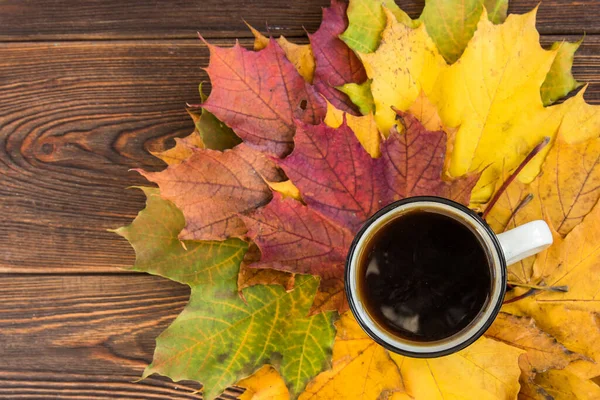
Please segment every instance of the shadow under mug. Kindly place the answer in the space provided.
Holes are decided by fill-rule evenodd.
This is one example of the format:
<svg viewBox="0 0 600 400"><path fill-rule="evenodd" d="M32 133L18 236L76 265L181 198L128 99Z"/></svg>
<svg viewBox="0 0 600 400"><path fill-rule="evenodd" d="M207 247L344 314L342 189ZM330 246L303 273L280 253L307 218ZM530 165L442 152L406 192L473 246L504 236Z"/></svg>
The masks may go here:
<svg viewBox="0 0 600 400"><path fill-rule="evenodd" d="M415 358L430 358L448 355L463 349L477 340L489 327L496 317L503 303L507 282L506 267L543 250L552 244L553 238L547 223L540 220L527 223L509 231L496 235L480 216L465 206L445 198L422 196L407 198L393 203L383 208L366 221L356 236L350 248L346 262L345 277L345 288L351 310L362 329L375 341L392 352ZM412 211L416 210L442 214L452 218L467 227L478 239L487 254L490 268L491 288L487 301L473 320L464 328L455 334L440 340L427 342L411 340L394 335L379 325L369 313L360 298L358 283L360 278L358 264L362 259L367 242L377 232L389 223Z"/></svg>

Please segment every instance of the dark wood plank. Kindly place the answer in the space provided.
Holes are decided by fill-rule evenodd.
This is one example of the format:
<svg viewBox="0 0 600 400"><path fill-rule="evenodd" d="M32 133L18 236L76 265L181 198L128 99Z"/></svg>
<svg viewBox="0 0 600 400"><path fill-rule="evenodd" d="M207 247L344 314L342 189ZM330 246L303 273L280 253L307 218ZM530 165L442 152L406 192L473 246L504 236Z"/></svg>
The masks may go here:
<svg viewBox="0 0 600 400"><path fill-rule="evenodd" d="M201 387L193 382L174 383L165 378L155 377L136 383L145 367L151 360L155 345L154 339L177 316L188 301L189 288L157 277L141 274L137 275L39 276L2 276L0 291L0 383L0 398L23 399L55 398L82 399L196 399L202 396L193 393Z"/></svg>
<svg viewBox="0 0 600 400"><path fill-rule="evenodd" d="M244 1L232 0L170 1L160 0L149 2L133 0L90 0L84 1L62 0L4 0L0 5L0 41L96 39L159 39L194 38L198 30L206 37L249 37L249 33L242 20L262 28L268 22L272 32L293 36L304 35L304 28L311 32L318 28L321 16L321 7L328 5L328 0L282 1L276 0ZM539 30L545 34L589 34L600 33L600 26L597 22L597 17L600 13L600 3L596 0L567 1L563 0L544 0L539 11ZM538 4L539 0L511 0L510 11L516 13L527 12ZM424 0L403 0L398 2L412 17L418 16L424 4Z"/></svg>
<svg viewBox="0 0 600 400"><path fill-rule="evenodd" d="M105 230L129 223L143 206L143 196L138 190L125 190L127 186L144 184L144 180L129 168L162 169L164 164L148 154L147 149L161 147L173 137L187 134L194 128L184 109L186 101L197 101L197 83L207 78L200 67L207 64L208 52L203 44L195 40L170 42L93 42L25 44L15 43L0 45L0 203L3 209L0 236L0 272L72 273L83 272L114 272L116 267L126 267L133 263L134 253L124 240ZM577 56L575 72L578 78L591 82L586 98L593 103L600 103L600 37L589 36ZM560 37L543 37L544 44L548 44Z"/></svg>

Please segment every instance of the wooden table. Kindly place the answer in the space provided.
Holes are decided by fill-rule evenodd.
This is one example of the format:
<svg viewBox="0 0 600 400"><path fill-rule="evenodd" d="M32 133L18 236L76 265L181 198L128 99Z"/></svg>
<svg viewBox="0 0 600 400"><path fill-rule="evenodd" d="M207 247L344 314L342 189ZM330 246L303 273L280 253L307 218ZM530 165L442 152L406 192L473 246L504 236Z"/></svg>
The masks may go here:
<svg viewBox="0 0 600 400"><path fill-rule="evenodd" d="M185 306L189 292L186 287L157 277L120 271L134 262L134 252L124 240L105 230L129 223L144 205L142 193L125 187L146 183L137 173L127 171L135 167L159 171L164 165L147 152L173 143L173 138L191 133L194 125L184 110L186 102L198 102L197 83L208 78L200 68L208 63L208 50L196 37L197 30L213 43L227 45L237 36L248 47L252 39L241 18L261 29L268 23L271 31L305 43L303 27L312 32L317 29L326 0L293 1L187 0L164 1L112 0L4 0L0 2L0 346L0 398L20 399L43 398L123 398L134 399L200 398L191 392L199 386L156 378L134 383L152 356L155 338ZM576 58L575 76L591 84L585 97L592 103L600 104L600 0L545 0L537 14L543 45L561 39L578 40L585 31L586 39ZM522 13L534 7L539 0L512 0L510 12ZM400 5L414 17L421 11L424 1L404 0Z"/></svg>

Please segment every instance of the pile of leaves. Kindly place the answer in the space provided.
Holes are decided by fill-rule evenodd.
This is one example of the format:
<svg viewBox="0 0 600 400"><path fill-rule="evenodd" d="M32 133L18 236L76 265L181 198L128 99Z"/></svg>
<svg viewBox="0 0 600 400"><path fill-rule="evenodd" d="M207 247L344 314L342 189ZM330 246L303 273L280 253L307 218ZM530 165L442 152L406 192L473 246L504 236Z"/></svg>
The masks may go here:
<svg viewBox="0 0 600 400"><path fill-rule="evenodd" d="M309 35L310 44L294 44L283 38L266 38L256 31L255 50L208 45L211 55L207 71L213 86L209 97L189 110L197 129L170 149L154 153L169 165L162 172L139 172L159 187L142 187L148 202L131 225L116 230L132 244L138 257L132 269L159 275L191 286L190 302L168 329L159 336L153 362L144 373L202 382L204 397L211 399L233 384L247 389L242 398L413 399L599 399L600 389L592 379L600 375L600 204L600 109L585 103L582 90L559 104L555 102L581 86L570 73L578 43L556 43L548 50L541 48L535 25L536 11L507 17L507 0L428 0L420 17L413 21L391 0L350 0L349 5L333 0L317 32ZM414 195L435 195L450 198L486 212L486 219L497 233L534 219L545 219L554 230L555 244L545 252L509 267L511 287L502 311L485 336L461 352L437 359L412 359L388 352L366 336L348 310L343 288L344 263L349 244L362 223L377 210L395 200ZM545 137L552 143L532 159L505 190L499 191L501 184ZM568 286L568 292L542 290L550 286ZM498 200L491 209L487 205L493 196Z"/></svg>

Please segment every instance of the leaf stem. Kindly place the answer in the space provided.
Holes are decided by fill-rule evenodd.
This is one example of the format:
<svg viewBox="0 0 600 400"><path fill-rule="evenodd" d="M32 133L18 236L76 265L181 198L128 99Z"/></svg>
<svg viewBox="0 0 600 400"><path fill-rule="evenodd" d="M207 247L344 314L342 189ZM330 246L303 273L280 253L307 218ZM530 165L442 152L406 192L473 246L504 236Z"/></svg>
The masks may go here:
<svg viewBox="0 0 600 400"><path fill-rule="evenodd" d="M533 198L533 194L530 193L520 201L520 202L511 214L506 224L505 230L509 228L508 227L511 222L515 217L518 212L519 211L529 203Z"/></svg>
<svg viewBox="0 0 600 400"><path fill-rule="evenodd" d="M540 290L556 292L568 292L568 286L554 286L534 285L516 282L508 281L507 283L512 286L516 286L521 287L537 290Z"/></svg>
<svg viewBox="0 0 600 400"><path fill-rule="evenodd" d="M510 184L522 170L550 141L550 137L544 137L542 141L531 150L531 151L520 164L504 182L487 206L482 216L484 220L505 191Z"/></svg>
<svg viewBox="0 0 600 400"><path fill-rule="evenodd" d="M534 289L530 289L530 290L521 295L517 296L503 302L503 304L509 304L520 300L525 298L529 297L537 292L538 291Z"/></svg>

